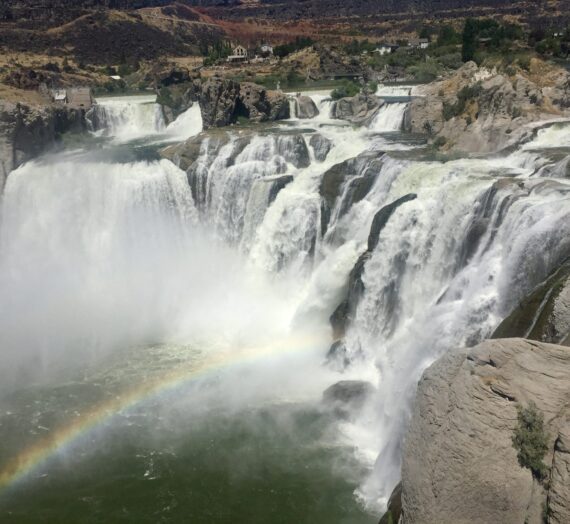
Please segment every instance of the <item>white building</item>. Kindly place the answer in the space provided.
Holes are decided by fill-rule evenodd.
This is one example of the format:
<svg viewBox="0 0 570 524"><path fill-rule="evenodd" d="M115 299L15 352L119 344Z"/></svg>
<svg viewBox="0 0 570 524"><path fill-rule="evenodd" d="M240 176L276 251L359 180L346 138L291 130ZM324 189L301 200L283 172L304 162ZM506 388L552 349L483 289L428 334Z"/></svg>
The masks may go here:
<svg viewBox="0 0 570 524"><path fill-rule="evenodd" d="M377 48L372 52L378 54L382 56L389 54L396 50L398 46L394 44L379 44Z"/></svg>
<svg viewBox="0 0 570 524"><path fill-rule="evenodd" d="M264 43L266 44L262 44L260 48L261 49L261 53L265 55L273 55L273 46L270 45L270 44Z"/></svg>
<svg viewBox="0 0 570 524"><path fill-rule="evenodd" d="M248 58L248 53L247 49L240 45L237 45L233 50L233 54L229 56L228 55L227 61L230 62L242 62L247 60Z"/></svg>
<svg viewBox="0 0 570 524"><path fill-rule="evenodd" d="M414 39L409 41L408 46L413 48L426 49L430 46L430 41L426 38L422 38L420 39Z"/></svg>

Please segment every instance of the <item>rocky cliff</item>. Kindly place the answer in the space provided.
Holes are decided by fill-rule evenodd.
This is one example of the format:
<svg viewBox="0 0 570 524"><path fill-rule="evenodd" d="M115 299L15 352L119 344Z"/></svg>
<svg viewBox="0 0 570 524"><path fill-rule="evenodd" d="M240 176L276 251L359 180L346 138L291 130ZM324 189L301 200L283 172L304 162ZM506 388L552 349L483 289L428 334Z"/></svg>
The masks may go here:
<svg viewBox="0 0 570 524"><path fill-rule="evenodd" d="M500 72L479 68L472 62L466 64L451 77L419 88L413 92L419 96L412 101L406 114L404 126L407 131L428 136L431 142L444 149L478 153L496 152L531 137L534 132L533 123L542 120L570 117L570 74L562 69L554 68L536 60L532 60L528 72L512 69Z"/></svg>
<svg viewBox="0 0 570 524"><path fill-rule="evenodd" d="M34 108L19 104L14 104L0 101L0 192L4 185L6 178L11 171L27 161L55 146L66 132L82 132L86 130L84 111L59 107L38 107Z"/></svg>
<svg viewBox="0 0 570 524"><path fill-rule="evenodd" d="M402 472L402 524L517 523L568 523L570 519L570 351L565 347L517 339L485 341L474 349L449 353L427 370L420 382L410 428L405 442ZM528 406L532 401L544 416L548 448L544 460L548 468L547 478L541 482L535 479L530 469L521 466L512 440L517 422L517 405Z"/></svg>
<svg viewBox="0 0 570 524"><path fill-rule="evenodd" d="M255 123L285 119L290 117L290 108L287 96L280 91L270 90L251 82L238 82L218 77L203 80L196 78L192 80L188 79L169 85L162 84L158 89L158 101L163 107L163 111L168 122L172 121L176 116L187 109L195 102L199 102L201 111L204 128L221 127L236 123L241 117Z"/></svg>

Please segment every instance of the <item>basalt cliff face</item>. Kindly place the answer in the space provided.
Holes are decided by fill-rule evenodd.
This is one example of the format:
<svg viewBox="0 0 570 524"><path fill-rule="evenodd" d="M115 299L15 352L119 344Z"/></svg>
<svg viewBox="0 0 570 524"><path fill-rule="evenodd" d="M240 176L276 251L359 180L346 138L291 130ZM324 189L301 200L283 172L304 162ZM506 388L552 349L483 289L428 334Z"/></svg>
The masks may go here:
<svg viewBox="0 0 570 524"><path fill-rule="evenodd" d="M436 522L444 524L491 523L565 523L570 521L570 352L567 347L516 339L506 339L485 342L473 349L449 353L426 371L419 385L415 407L405 443L402 473L402 524L424 524ZM533 401L544 416L548 447L544 461L549 467L548 480L539 483L530 471L520 465L512 441L517 419L517 405L527 405Z"/></svg>
<svg viewBox="0 0 570 524"><path fill-rule="evenodd" d="M5 181L10 172L24 163L45 152L52 147L56 146L64 134L69 132L80 133L86 131L86 124L84 112L80 110L61 107L29 107L24 105L5 102L0 102L0 190L4 187Z"/></svg>
<svg viewBox="0 0 570 524"><path fill-rule="evenodd" d="M221 127L236 123L240 118L255 122L274 121L289 118L290 114L290 106L287 96L280 91L270 90L251 82L238 82L218 77L206 79L195 78L191 79L186 75L182 81L169 85L158 86L159 102L168 123L195 103L199 102L204 128Z"/></svg>

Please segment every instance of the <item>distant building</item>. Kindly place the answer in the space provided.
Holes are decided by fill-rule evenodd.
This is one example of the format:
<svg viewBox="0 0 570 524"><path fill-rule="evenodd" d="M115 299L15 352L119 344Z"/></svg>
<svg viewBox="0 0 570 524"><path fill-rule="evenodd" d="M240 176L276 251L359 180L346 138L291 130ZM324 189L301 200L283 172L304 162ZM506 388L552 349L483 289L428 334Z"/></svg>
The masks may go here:
<svg viewBox="0 0 570 524"><path fill-rule="evenodd" d="M242 62L247 61L248 57L248 53L247 49L240 45L237 45L233 50L232 55L228 56L227 61L230 62Z"/></svg>
<svg viewBox="0 0 570 524"><path fill-rule="evenodd" d="M50 90L49 95L52 102L59 105L63 105L77 109L90 109L93 105L94 102L91 89L87 87L77 87L75 88L59 88Z"/></svg>
<svg viewBox="0 0 570 524"><path fill-rule="evenodd" d="M269 44L265 43L260 46L260 48L262 55L269 56L273 55L273 46L272 46Z"/></svg>
<svg viewBox="0 0 570 524"><path fill-rule="evenodd" d="M430 43L429 39L425 38L422 38L418 39L413 39L408 42L408 46L412 48L426 49L429 47Z"/></svg>
<svg viewBox="0 0 570 524"><path fill-rule="evenodd" d="M375 50L374 49L373 53L383 56L391 53L398 49L398 45L394 44L386 43L382 43L384 44L379 44Z"/></svg>

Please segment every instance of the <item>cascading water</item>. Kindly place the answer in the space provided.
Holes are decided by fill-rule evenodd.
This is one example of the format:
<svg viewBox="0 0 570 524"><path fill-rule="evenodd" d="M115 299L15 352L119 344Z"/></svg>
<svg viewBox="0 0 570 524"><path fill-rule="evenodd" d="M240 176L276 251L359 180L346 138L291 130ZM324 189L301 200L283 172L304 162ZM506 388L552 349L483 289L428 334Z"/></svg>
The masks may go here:
<svg viewBox="0 0 570 524"><path fill-rule="evenodd" d="M413 86L401 85L388 85L380 84L376 92L376 96L383 98L386 97L407 97L411 96L413 90Z"/></svg>
<svg viewBox="0 0 570 524"><path fill-rule="evenodd" d="M407 104L405 103L389 103L382 106L370 126L370 130L377 133L396 132L400 131L402 126L405 111Z"/></svg>
<svg viewBox="0 0 570 524"><path fill-rule="evenodd" d="M94 131L99 132L108 136L112 136L124 141L159 133L166 127L160 106L155 102L157 96L139 96L108 98L97 99L97 104L93 106L88 118Z"/></svg>
<svg viewBox="0 0 570 524"><path fill-rule="evenodd" d="M70 509L69 521L86 510L97 514L106 505L118 512L133 500L142 501L139 516L215 518L238 514L243 522L267 521L269 515L284 511L286 521L373 523L399 477L400 448L415 387L422 372L441 354L485 339L518 302L570 253L570 182L561 176L566 151L544 151L566 137L570 126L561 124L539 132L536 139L508 157L437 162L422 160L372 134L400 132L406 103L384 104L369 129L356 130L350 126L306 126L328 117L325 97L315 100L321 115L311 121L290 122L279 128L222 131L206 135L197 146L186 173L167 160L129 161L70 152L28 163L10 175L2 200L0 235L0 334L2 387L12 391L25 381L39 381L44 397L30 403L28 390L15 394L0 421L0 490L3 464L42 435L82 417L102 398L124 398L125 387L151 383L166 372L188 367L197 379L135 405L120 403L114 418L72 448L62 447L52 460L25 470L37 496L28 497L29 490L5 499L18 512L32 500L38 514L59 501L71 467L85 491L93 484L95 503L84 492L73 494L87 506ZM108 133L125 140L136 126L164 141L201 127L197 105L178 122L180 129L155 125L153 102L137 107L103 105ZM368 381L375 387L367 402L340 419L318 407L323 389L342 380ZM347 319L335 350L324 360L331 342L328 320L343 305ZM109 500L117 479L130 478L123 500ZM316 160L315 143L328 144L327 154ZM368 513L355 503L354 491Z"/></svg>
<svg viewBox="0 0 570 524"><path fill-rule="evenodd" d="M100 98L87 115L87 119L93 132L100 135L112 137L121 142L125 142L155 135L163 135L162 139L177 140L184 140L202 131L202 122L199 105L195 104L182 114L170 124L166 125L162 108L156 101L156 95L150 96L136 96L105 98Z"/></svg>

